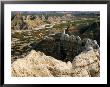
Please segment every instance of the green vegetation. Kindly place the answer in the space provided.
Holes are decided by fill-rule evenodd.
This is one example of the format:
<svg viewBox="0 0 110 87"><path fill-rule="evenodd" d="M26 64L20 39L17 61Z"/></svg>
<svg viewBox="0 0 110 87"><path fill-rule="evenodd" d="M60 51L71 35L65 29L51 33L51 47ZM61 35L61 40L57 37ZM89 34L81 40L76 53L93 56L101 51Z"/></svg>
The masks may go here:
<svg viewBox="0 0 110 87"><path fill-rule="evenodd" d="M45 36L53 35L60 32L63 32L64 28L67 28L68 30L68 34L73 35L80 36L82 38L86 38L86 37L94 40L98 40L97 41L100 46L100 17L98 16L94 16L94 18L92 13L92 16L87 16L89 15L84 16L78 15L80 16L75 16L75 18L73 17L70 19L67 18L67 21L65 16L64 18L61 17L65 15L64 14L60 14L50 13L46 14L38 12L40 13L36 14L34 13L28 14L30 13L24 13L16 15L12 14L12 23L11 21L12 27L12 46L12 55L14 56L19 54L20 55L29 51L28 46L30 44L34 42L39 42L43 40ZM26 20L26 18L23 19L23 15L25 17L29 16L29 15L33 17L31 18L30 16L30 18ZM45 18L43 20L42 16L42 14ZM43 27L39 27L43 25L47 25ZM35 19L36 15L39 18ZM53 26L51 29L51 25ZM73 13L72 16L74 16ZM47 19L49 18L50 20Z"/></svg>

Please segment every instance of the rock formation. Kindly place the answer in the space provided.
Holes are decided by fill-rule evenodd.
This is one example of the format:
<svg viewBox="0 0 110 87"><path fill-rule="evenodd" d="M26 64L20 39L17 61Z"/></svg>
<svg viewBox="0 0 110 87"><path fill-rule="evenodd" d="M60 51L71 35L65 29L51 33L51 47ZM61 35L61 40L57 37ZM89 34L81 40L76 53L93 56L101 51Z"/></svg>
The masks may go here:
<svg viewBox="0 0 110 87"><path fill-rule="evenodd" d="M99 45L98 45L96 40L92 40L88 38L81 39L79 36L70 35L61 33L58 33L56 34L52 37L45 38L45 39L38 43L31 44L32 49L36 50L37 51L41 51L45 53L47 55L55 57L57 59L59 59L65 61L72 61L74 57L78 55L80 53L86 50L87 51L91 50L91 48L95 49L99 49Z"/></svg>
<svg viewBox="0 0 110 87"><path fill-rule="evenodd" d="M33 50L32 50L29 55L28 54L25 58L19 59L16 60L18 61L13 62L12 67L12 76L22 77L33 76L39 76L46 77L50 76L48 77L53 76L51 77L56 76L67 76L71 74L69 74L72 67L72 64L70 62L66 63L67 62L62 62L61 60L57 60L54 58L50 56L46 56L45 54L41 52L37 52Z"/></svg>
<svg viewBox="0 0 110 87"><path fill-rule="evenodd" d="M60 61L62 60L58 60L50 56L46 56L44 53L37 51L39 52L37 52L33 50L31 51L29 55L28 54L25 58L19 59L18 59L12 63L11 68L13 78L14 77L95 77L99 76L100 72L100 64L99 60L100 62L99 52L96 50L92 49L89 51L85 51L81 53L73 59L72 64L69 60L67 63L65 62Z"/></svg>
<svg viewBox="0 0 110 87"><path fill-rule="evenodd" d="M73 74L72 75L76 77L79 76L84 77L82 76L86 77L84 76L95 77L100 76L100 59L98 50L95 50L91 49L91 50L84 52L83 52L74 58L73 62L72 63L72 72Z"/></svg>
<svg viewBox="0 0 110 87"><path fill-rule="evenodd" d="M18 12L17 14L12 15L11 20L12 37L11 48L11 67L12 76L15 77L96 77L100 76L100 23L99 21L95 22L89 24L89 21L87 19L83 24L82 18L77 24L77 21L71 24L69 21L71 20L71 17L69 18L65 16L59 17L55 16L41 15L22 15L22 14ZM52 24L52 29L48 27ZM64 19L62 21L61 17L62 18ZM64 31L63 33L63 29L64 27ZM89 38L84 38L87 37Z"/></svg>
<svg viewBox="0 0 110 87"><path fill-rule="evenodd" d="M28 27L26 23L24 22L23 18L19 12L18 14L16 14L11 22L11 28L14 30L23 30L21 29L25 30L23 29L28 29Z"/></svg>

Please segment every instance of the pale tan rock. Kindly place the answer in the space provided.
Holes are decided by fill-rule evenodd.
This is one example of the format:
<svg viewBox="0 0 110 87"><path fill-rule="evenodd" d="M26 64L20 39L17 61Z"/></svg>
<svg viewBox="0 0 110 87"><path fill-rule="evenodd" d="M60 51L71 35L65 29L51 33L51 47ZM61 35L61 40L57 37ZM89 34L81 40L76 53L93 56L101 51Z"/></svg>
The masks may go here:
<svg viewBox="0 0 110 87"><path fill-rule="evenodd" d="M39 76L43 77L58 76L68 76L70 74L72 66L71 62L68 62L68 64L65 62L63 62L59 60L52 58L54 57L47 56L43 53L41 52L37 52L33 50L32 50L29 55L28 54L25 58L19 59L16 60L18 61L13 62L12 67L12 76L22 77L27 76L25 77L29 76L27 77L32 76Z"/></svg>
<svg viewBox="0 0 110 87"><path fill-rule="evenodd" d="M37 52L33 50L24 58L18 59L12 63L12 70L11 68L12 72L12 76L17 77L89 77L93 76L91 77L96 77L100 76L100 59L99 55L97 51L91 50L86 52L82 52L82 53L75 57L72 63L69 60L66 64L66 62L62 62L61 60L58 60L50 56L46 56L44 53L37 51L39 52Z"/></svg>
<svg viewBox="0 0 110 87"><path fill-rule="evenodd" d="M100 58L98 53L96 50L96 52L93 50L89 50L91 51L83 52L74 58L74 59L72 63L72 69L73 67L72 71L72 75L75 76L81 77L80 76L82 77L83 76L90 76L88 77L94 76L92 77L97 76L99 76L100 72L100 63L99 58Z"/></svg>
<svg viewBox="0 0 110 87"><path fill-rule="evenodd" d="M78 67L79 68L75 68L72 72L72 76L75 77L90 77L89 72L85 69Z"/></svg>

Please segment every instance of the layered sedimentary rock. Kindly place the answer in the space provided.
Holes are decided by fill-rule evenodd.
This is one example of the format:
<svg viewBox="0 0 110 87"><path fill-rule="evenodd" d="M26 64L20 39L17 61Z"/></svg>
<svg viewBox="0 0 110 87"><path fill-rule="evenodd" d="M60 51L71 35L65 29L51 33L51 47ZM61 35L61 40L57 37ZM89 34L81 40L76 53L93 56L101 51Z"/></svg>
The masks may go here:
<svg viewBox="0 0 110 87"><path fill-rule="evenodd" d="M100 59L98 50L90 49L92 50L86 51L85 51L81 53L73 59L72 64L70 61L66 62L62 62L61 60L58 60L50 56L46 56L45 54L41 52L37 52L33 50L31 51L29 55L28 54L25 58L19 59L18 59L12 63L11 68L12 66L11 72L12 70L12 76L17 77L95 77L99 76L100 72Z"/></svg>
<svg viewBox="0 0 110 87"><path fill-rule="evenodd" d="M21 30L28 29L28 27L26 23L24 22L23 18L19 12L18 14L14 16L13 20L11 22L11 28L14 30Z"/></svg>
<svg viewBox="0 0 110 87"><path fill-rule="evenodd" d="M72 63L72 72L73 74L72 75L76 77L76 76L80 76L85 77L85 76L94 77L100 76L100 60L99 51L97 50L93 50L92 47L90 51L85 51L80 54L74 58L73 62Z"/></svg>
<svg viewBox="0 0 110 87"><path fill-rule="evenodd" d="M30 48L28 49L34 49L36 50L32 50L27 56L23 58L19 58L15 61L12 64L12 76L23 77L61 77L96 77L100 76L100 50L99 45L98 45L96 40L92 40L88 38L82 39L78 36L70 35L70 36L67 34L57 33L59 34L56 34L52 37L45 37L41 42L32 44L29 45Z"/></svg>
<svg viewBox="0 0 110 87"><path fill-rule="evenodd" d="M60 60L58 60L50 56L46 56L45 54L41 52L37 52L33 50L32 50L29 55L28 55L24 58L20 59L16 59L18 60L12 63L12 76L18 76L22 77L27 76L25 77L30 76L39 76L46 77L50 76L48 77L53 76L68 76L70 75L70 71L72 67L72 64L70 62L66 63L67 62L63 62Z"/></svg>

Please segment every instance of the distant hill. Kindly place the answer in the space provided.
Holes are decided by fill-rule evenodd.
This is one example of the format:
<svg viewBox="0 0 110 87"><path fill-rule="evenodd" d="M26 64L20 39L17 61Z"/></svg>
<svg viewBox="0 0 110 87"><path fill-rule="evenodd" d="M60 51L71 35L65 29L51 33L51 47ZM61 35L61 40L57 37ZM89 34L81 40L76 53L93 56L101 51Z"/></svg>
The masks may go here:
<svg viewBox="0 0 110 87"><path fill-rule="evenodd" d="M43 15L41 14L48 15L58 15L71 14L77 16L88 16L86 15L91 16L95 16L100 15L100 12L98 11L12 11L12 15L14 15L19 12L19 13L27 15L37 15L35 14L39 15Z"/></svg>

